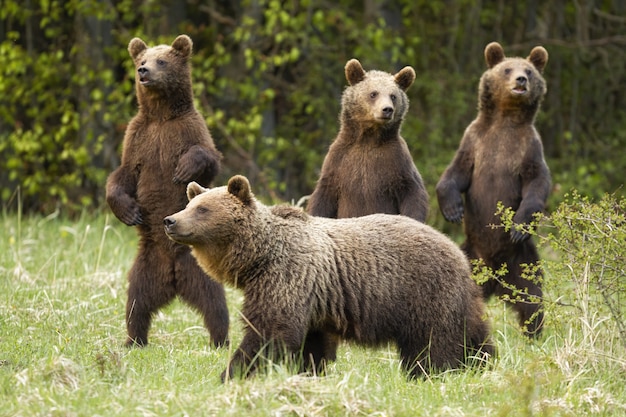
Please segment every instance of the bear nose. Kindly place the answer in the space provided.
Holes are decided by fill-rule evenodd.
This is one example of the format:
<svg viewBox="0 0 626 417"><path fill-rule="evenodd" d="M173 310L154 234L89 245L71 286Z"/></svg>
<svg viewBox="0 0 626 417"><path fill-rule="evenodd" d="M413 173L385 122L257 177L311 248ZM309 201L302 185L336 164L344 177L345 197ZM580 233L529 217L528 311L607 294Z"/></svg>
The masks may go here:
<svg viewBox="0 0 626 417"><path fill-rule="evenodd" d="M383 116L387 118L390 118L393 114L394 110L393 107L386 107L382 109Z"/></svg>
<svg viewBox="0 0 626 417"><path fill-rule="evenodd" d="M517 84L523 86L526 84L527 80L528 79L524 76L520 76L516 78L516 80Z"/></svg>
<svg viewBox="0 0 626 417"><path fill-rule="evenodd" d="M148 71L148 69L142 66L140 67L139 67L137 71L138 71L139 75L141 76L145 75Z"/></svg>
<svg viewBox="0 0 626 417"><path fill-rule="evenodd" d="M167 216L169 217L164 218L163 222L166 227L170 227L174 225L176 222L176 220L171 216Z"/></svg>

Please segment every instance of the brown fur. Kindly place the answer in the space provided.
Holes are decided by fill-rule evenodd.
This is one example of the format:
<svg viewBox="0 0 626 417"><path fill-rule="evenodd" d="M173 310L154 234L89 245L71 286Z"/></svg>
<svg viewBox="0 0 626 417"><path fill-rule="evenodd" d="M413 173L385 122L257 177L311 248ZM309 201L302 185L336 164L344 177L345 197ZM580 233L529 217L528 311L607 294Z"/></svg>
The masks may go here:
<svg viewBox="0 0 626 417"><path fill-rule="evenodd" d="M140 110L129 124L125 134L121 164L108 178L106 188L106 199L114 214L126 225L137 226L140 238L138 254L128 276L129 282L126 316L128 335L127 345L144 345L148 343L148 334L153 314L178 296L201 313L215 346L226 342L229 320L223 287L206 276L194 260L187 246L175 244L164 235L162 224L162 218L184 208L186 204L186 184L194 180L208 186L219 170L221 155L216 149L202 116L194 109L191 85L191 70L189 61L192 47L191 38L181 34L170 46L162 45L150 48L138 37L130 41L128 49L136 68L136 91Z"/></svg>
<svg viewBox="0 0 626 417"><path fill-rule="evenodd" d="M394 341L398 346L403 365L413 375L458 366L472 355L492 354L481 291L470 277L469 264L462 251L445 236L428 226L404 216L379 214L341 220L313 217L294 207L267 207L255 199L245 176L234 176L226 186L207 190L194 183L188 185L189 204L184 210L164 219L166 232L172 240L192 246L193 254L205 271L223 283L240 289L244 292L243 318L245 325L244 337L222 378L251 373L258 365L258 357L268 357L274 360L289 357L304 358L303 369L320 369L327 361L336 359L336 339L341 338L372 346Z"/></svg>
<svg viewBox="0 0 626 417"><path fill-rule="evenodd" d="M437 194L440 207L445 219L458 224L464 218L466 241L462 246L472 259L482 259L490 268L499 269L505 262L509 272L504 278L505 282L538 297L542 296L541 284L522 278L522 264L535 264L539 259L537 251L528 233L518 230L507 233L501 228L492 228L488 225L500 224L500 220L494 214L499 201L516 212L513 220L516 225L528 225L533 219L533 214L544 211L551 184L549 169L544 159L542 143L534 124L535 115L546 92L546 86L541 74L548 59L547 51L541 47L534 48L528 58L506 58L502 47L494 42L486 46L485 57L488 67L480 80L477 118L468 126L455 156L437 184ZM529 302L525 296L524 301L513 304L528 335L535 335L541 331L543 316L540 303ZM511 291L498 283L489 281L484 286L484 295L511 295ZM523 95L513 89L526 90Z"/></svg>
<svg viewBox="0 0 626 417"><path fill-rule="evenodd" d="M352 59L346 64L345 71L349 85L343 92L339 132L326 155L318 182L307 206L308 213L317 216L335 218L357 217L375 213L402 214L424 222L428 212L428 196L421 177L414 163L406 143L400 135L400 129L410 103L405 92L412 84L415 78L415 71L410 67L405 67L394 75L380 71L364 71L358 60Z"/></svg>

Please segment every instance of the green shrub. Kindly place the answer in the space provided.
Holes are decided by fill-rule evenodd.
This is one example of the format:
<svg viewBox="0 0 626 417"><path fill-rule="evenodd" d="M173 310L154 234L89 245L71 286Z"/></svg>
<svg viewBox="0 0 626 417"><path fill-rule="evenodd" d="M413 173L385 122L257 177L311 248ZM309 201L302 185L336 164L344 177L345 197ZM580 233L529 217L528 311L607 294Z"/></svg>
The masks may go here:
<svg viewBox="0 0 626 417"><path fill-rule="evenodd" d="M584 332L597 331L603 334L610 334L616 331L622 345L626 347L626 198L605 194L596 203L574 191L568 195L551 216L552 231L542 238L547 247L553 250L557 260L549 263L550 276L546 278L546 284L555 289L559 288L560 292L552 294L555 303L561 308L569 309L569 313L561 316L570 320L570 324L583 327Z"/></svg>

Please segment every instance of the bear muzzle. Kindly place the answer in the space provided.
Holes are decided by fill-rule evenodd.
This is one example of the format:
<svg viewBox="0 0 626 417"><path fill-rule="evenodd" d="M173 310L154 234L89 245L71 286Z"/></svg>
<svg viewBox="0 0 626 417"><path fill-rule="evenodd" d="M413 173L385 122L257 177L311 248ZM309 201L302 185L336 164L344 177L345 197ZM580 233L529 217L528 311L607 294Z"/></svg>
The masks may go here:
<svg viewBox="0 0 626 417"><path fill-rule="evenodd" d="M524 94L527 92L528 78L525 76L518 76L515 80L515 85L511 91L515 94Z"/></svg>
<svg viewBox="0 0 626 417"><path fill-rule="evenodd" d="M382 110L382 118L385 119L391 119L393 116L394 112L394 108L389 106L388 107L384 107Z"/></svg>
<svg viewBox="0 0 626 417"><path fill-rule="evenodd" d="M150 79L150 73L148 69L144 66L142 66L137 69L137 72L139 76L139 80L140 84L145 85L149 84L151 80Z"/></svg>
<svg viewBox="0 0 626 417"><path fill-rule="evenodd" d="M171 239L175 241L177 241L177 237L180 237L177 228L177 222L173 215L171 216L165 217L163 221L166 235Z"/></svg>

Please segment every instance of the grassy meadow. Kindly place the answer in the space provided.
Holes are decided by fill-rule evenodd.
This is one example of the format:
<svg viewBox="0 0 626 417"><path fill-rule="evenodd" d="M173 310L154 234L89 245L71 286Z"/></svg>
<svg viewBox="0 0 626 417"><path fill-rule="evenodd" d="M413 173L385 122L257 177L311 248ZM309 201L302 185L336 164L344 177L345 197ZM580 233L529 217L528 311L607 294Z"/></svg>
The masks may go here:
<svg viewBox="0 0 626 417"><path fill-rule="evenodd" d="M541 416L626 415L626 349L610 316L594 310L582 281L560 276L567 270L575 278L587 272L559 265L559 256L548 253L546 268L547 316L545 335L535 342L523 338L512 313L500 301L491 301L488 309L498 354L487 369L455 371L416 381L407 380L400 368L394 345L380 349L368 349L343 344L326 377L310 377L292 374L288 367L278 366L249 380L220 384L219 377L233 349L241 339L241 326L238 314L242 294L227 288L231 320L231 347L216 349L210 347L200 316L177 300L154 319L148 348L124 349L125 329L126 275L137 249L135 230L124 226L110 214L90 215L69 222L60 216L26 217L4 214L1 219L0 250L0 416ZM565 292L573 295L565 300L560 294Z"/></svg>

